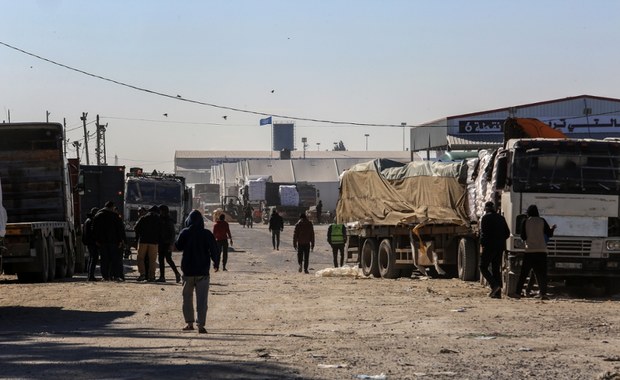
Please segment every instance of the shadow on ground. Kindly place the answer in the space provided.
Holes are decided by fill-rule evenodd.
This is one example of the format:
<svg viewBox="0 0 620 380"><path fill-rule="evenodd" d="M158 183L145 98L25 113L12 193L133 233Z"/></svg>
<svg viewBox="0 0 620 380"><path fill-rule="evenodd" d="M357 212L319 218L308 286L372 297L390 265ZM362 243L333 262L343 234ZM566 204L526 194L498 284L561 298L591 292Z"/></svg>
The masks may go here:
<svg viewBox="0 0 620 380"><path fill-rule="evenodd" d="M3 378L52 379L89 378L141 379L148 378L187 379L196 378L219 379L291 379L300 377L294 369L270 362L268 358L253 358L241 357L237 361L228 354L218 354L217 340L243 340L243 336L211 334L199 337L185 334L173 334L169 331L146 329L125 328L117 321L135 314L127 311L94 312L70 310L53 307L0 307L0 360ZM108 342L115 342L114 337L121 338L123 342L116 346L110 346Z"/></svg>

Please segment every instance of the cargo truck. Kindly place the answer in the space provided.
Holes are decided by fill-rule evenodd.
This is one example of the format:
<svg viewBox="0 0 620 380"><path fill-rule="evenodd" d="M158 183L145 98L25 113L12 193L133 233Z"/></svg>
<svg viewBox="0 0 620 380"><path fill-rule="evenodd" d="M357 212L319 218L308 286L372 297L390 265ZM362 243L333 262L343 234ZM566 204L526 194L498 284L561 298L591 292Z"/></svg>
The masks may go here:
<svg viewBox="0 0 620 380"><path fill-rule="evenodd" d="M136 247L134 227L139 217L137 212L142 206L147 210L156 204L158 206L163 204L167 205L169 209L169 214L175 224L177 234L183 226L184 221L191 209L191 203L192 199L190 189L187 188L184 177L162 173L155 171L149 174L144 172L139 168L131 168L129 173L126 174L125 191L124 219L128 244L127 250L131 246Z"/></svg>
<svg viewBox="0 0 620 380"><path fill-rule="evenodd" d="M103 208L106 202L112 201L119 210L124 210L125 166L89 165L80 165L77 188L79 192L80 204L80 219L82 223L86 220L87 213L93 208Z"/></svg>
<svg viewBox="0 0 620 380"><path fill-rule="evenodd" d="M347 256L349 261L359 262L364 274L390 278L410 274L415 267L424 273L430 266L440 273L453 273L463 280L478 279L479 235L478 224L486 201L493 201L509 225L511 236L507 239L502 268L503 294L513 294L519 273L524 244L520 237L520 229L527 206L536 204L545 220L559 226L548 244L548 274L551 279L571 281L588 280L604 281L612 292L617 291L620 276L620 141L562 138L537 119L507 119L504 128L506 142L504 148L493 151L480 151L477 158L448 163L416 162L404 164L381 160L356 165L344 173L341 180L341 191L336 213L339 222L347 223Z"/></svg>
<svg viewBox="0 0 620 380"><path fill-rule="evenodd" d="M267 223L273 210L276 209L285 222L292 224L297 222L301 213L306 213L311 206L316 206L319 196L318 191L314 185L303 182L295 183L287 183L265 182L265 196L262 205L263 210L262 217L263 222Z"/></svg>
<svg viewBox="0 0 620 380"><path fill-rule="evenodd" d="M16 274L20 281L46 282L55 278L70 277L74 275L80 242L75 227L72 194L69 179L67 163L63 149L64 138L62 125L57 123L9 123L0 125L0 178L2 178L3 201L8 217L4 241L6 250L3 256L3 269L6 274Z"/></svg>

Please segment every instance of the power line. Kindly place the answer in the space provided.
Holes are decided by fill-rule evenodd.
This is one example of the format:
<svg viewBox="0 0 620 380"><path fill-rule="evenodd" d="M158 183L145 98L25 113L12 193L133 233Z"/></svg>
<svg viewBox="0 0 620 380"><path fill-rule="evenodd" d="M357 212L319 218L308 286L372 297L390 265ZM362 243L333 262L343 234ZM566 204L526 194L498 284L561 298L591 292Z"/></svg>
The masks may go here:
<svg viewBox="0 0 620 380"><path fill-rule="evenodd" d="M363 123L342 121L338 121L310 118L305 118L293 116L268 113L243 109L234 107L226 106L184 98L179 95L172 95L140 87L91 73L60 63L16 47L4 42L0 41L0 44L14 50L52 64L92 77L113 83L122 86L136 90L180 101L232 111L261 116L269 116L293 120L332 124L360 126L402 127L400 124L383 124Z"/></svg>

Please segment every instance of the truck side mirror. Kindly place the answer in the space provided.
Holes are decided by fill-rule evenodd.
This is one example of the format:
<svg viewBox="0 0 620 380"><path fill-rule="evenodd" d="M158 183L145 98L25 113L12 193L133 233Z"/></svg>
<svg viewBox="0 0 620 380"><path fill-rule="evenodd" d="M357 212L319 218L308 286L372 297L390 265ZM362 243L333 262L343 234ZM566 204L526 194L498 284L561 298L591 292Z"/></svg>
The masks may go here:
<svg viewBox="0 0 620 380"><path fill-rule="evenodd" d="M521 230L523 223L523 221L527 219L527 215L525 214L521 214L517 216L516 220L516 224L514 234L515 235L519 236L521 234Z"/></svg>
<svg viewBox="0 0 620 380"><path fill-rule="evenodd" d="M496 172L496 182L495 180L496 189L501 190L505 188L507 183L508 162L508 158L507 151L500 151L497 156L495 164Z"/></svg>

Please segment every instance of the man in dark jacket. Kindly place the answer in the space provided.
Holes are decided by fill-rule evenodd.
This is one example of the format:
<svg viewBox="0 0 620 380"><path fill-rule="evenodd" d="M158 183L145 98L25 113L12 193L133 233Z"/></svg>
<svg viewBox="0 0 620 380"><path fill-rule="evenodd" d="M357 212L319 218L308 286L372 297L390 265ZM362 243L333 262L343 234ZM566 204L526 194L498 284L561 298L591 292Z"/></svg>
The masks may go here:
<svg viewBox="0 0 620 380"><path fill-rule="evenodd" d="M158 206L152 206L149 210L147 214L140 218L135 225L136 238L138 242L137 264L139 273L138 281L155 281L155 274L156 262L158 254L159 244L162 227L159 215L159 210ZM145 258L148 260L148 273L146 273Z"/></svg>
<svg viewBox="0 0 620 380"><path fill-rule="evenodd" d="M302 272L302 266L306 274L308 274L309 260L309 254L311 250L313 250L315 243L315 236L313 226L304 213L302 213L299 220L295 225L293 237L293 245L298 253L299 272Z"/></svg>
<svg viewBox="0 0 620 380"><path fill-rule="evenodd" d="M114 203L110 201L105 204L105 208L98 211L93 220L93 231L95 239L101 258L101 264L100 266L103 280L122 280L122 275L119 271L119 265L117 265L117 260L122 260L121 250L125 237L124 225L118 214L114 210Z"/></svg>
<svg viewBox="0 0 620 380"><path fill-rule="evenodd" d="M175 223L169 214L169 209L167 205L159 205L161 228L161 233L158 248L158 257L160 277L156 282L166 282L165 275L165 264L167 262L175 274L176 283L180 283L181 279L181 275L175 263L172 258L172 248L175 238Z"/></svg>
<svg viewBox="0 0 620 380"><path fill-rule="evenodd" d="M493 298L501 298L501 289L502 285L501 281L500 266L503 253L505 249L506 240L510 235L510 231L508 226L504 217L496 212L493 202L486 202L485 207L485 215L481 218L480 229L480 245L482 251L480 265L480 272L487 281L491 289L489 296ZM492 268L489 272L489 264Z"/></svg>
<svg viewBox="0 0 620 380"><path fill-rule="evenodd" d="M97 281L95 274L96 267L98 263L99 259L99 253L97 247L96 241L93 228L93 220L99 209L94 207L86 214L87 218L82 227L82 243L87 247L89 255L88 266L88 281Z"/></svg>
<svg viewBox="0 0 620 380"><path fill-rule="evenodd" d="M204 220L202 214L197 210L192 210L186 221L186 227L180 233L175 243L176 248L183 251L181 266L183 273L183 313L186 325L182 330L194 330L193 323L197 323L199 333L207 333L205 327L208 304L209 278L210 262L213 261L214 270L219 270L220 255L214 235L208 230L204 228ZM193 296L195 291L196 297L196 314L194 314Z"/></svg>
<svg viewBox="0 0 620 380"><path fill-rule="evenodd" d="M270 218L268 228L272 235L272 241L273 249L279 250L280 238L280 233L283 229L284 224L283 219L279 214L276 209L274 209Z"/></svg>

